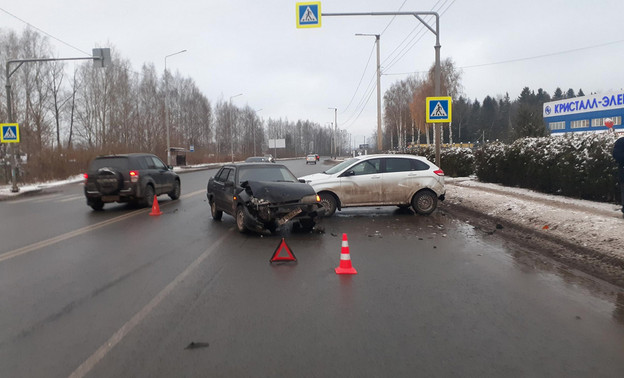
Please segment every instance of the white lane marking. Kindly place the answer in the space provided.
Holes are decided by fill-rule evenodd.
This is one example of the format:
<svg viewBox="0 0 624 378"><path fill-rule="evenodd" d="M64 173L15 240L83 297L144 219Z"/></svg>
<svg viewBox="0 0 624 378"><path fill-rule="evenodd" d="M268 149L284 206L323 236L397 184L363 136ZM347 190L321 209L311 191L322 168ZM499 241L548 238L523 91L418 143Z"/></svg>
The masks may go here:
<svg viewBox="0 0 624 378"><path fill-rule="evenodd" d="M70 375L69 378L76 378L83 377L87 374L119 343L157 307L179 284L183 281L228 237L233 234L229 231L216 241L217 242L207 249L181 273L155 296L155 297L120 328Z"/></svg>
<svg viewBox="0 0 624 378"><path fill-rule="evenodd" d="M77 195L73 196L69 196L65 198L61 199L55 202L62 202L60 203L72 201L80 199L85 199L85 196L83 195Z"/></svg>
<svg viewBox="0 0 624 378"><path fill-rule="evenodd" d="M19 200L11 201L5 201L9 204L17 204L27 202L42 202L61 196L61 194L52 194L50 195L45 195L45 198L41 198L40 196L36 196Z"/></svg>
<svg viewBox="0 0 624 378"><path fill-rule="evenodd" d="M88 226L83 227L79 229L38 242L10 251L0 254L0 262L1 262L26 254L44 247L72 238L117 222L124 220L139 214L151 211L151 209L139 209L123 215L113 218ZM206 191L204 190L199 190L182 196L181 198L188 198ZM163 203L163 206L176 202L172 201Z"/></svg>

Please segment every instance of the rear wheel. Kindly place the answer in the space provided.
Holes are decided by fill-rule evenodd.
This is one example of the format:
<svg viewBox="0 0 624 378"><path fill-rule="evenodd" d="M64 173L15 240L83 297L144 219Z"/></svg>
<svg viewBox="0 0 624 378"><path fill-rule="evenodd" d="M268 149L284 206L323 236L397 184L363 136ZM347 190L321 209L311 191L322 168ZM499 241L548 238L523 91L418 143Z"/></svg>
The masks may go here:
<svg viewBox="0 0 624 378"><path fill-rule="evenodd" d="M240 233L244 233L248 230L247 229L245 225L245 214L242 206L238 206L235 213L236 225L237 229Z"/></svg>
<svg viewBox="0 0 624 378"><path fill-rule="evenodd" d="M222 219L223 211L217 209L216 205L214 202L214 200L213 199L210 203L211 211L212 218L217 221Z"/></svg>
<svg viewBox="0 0 624 378"><path fill-rule="evenodd" d="M437 199L436 195L432 192L428 191L422 191L415 194L412 200L412 206L415 212L422 215L428 215L432 213L436 209L437 205Z"/></svg>
<svg viewBox="0 0 624 378"><path fill-rule="evenodd" d="M145 189L144 190L144 197L143 202L144 206L151 207L153 206L154 196L155 195L154 188L150 185L146 185Z"/></svg>
<svg viewBox="0 0 624 378"><path fill-rule="evenodd" d="M336 209L337 206L335 197L331 194L327 193L322 193L318 196L320 196L320 202L325 210L324 215L325 217L329 217L333 215L335 213Z"/></svg>
<svg viewBox="0 0 624 378"><path fill-rule="evenodd" d="M95 200L91 202L89 202L89 205L93 210L98 211L102 210L104 206L104 203L100 200Z"/></svg>

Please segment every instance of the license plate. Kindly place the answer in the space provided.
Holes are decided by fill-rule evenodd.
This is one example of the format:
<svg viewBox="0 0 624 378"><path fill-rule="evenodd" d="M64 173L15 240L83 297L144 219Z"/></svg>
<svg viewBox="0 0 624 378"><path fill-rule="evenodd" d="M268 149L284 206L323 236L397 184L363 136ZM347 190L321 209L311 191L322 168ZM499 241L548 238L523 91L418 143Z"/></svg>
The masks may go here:
<svg viewBox="0 0 624 378"><path fill-rule="evenodd" d="M283 217L277 221L278 225L282 225L284 224L293 218L297 215L302 212L302 209L300 208L296 208Z"/></svg>
<svg viewBox="0 0 624 378"><path fill-rule="evenodd" d="M102 196L101 198L103 202L110 202L117 201L121 198L118 196Z"/></svg>

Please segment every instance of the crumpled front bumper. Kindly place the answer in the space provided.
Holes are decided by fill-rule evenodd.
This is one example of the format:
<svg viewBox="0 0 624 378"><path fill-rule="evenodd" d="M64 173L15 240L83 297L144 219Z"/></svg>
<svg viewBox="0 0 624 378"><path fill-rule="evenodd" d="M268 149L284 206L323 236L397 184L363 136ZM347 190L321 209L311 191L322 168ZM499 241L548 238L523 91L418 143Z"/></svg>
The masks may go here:
<svg viewBox="0 0 624 378"><path fill-rule="evenodd" d="M314 219L323 215L324 210L321 204L281 206L261 208L249 205L243 206L245 217L245 226L249 229L259 231L263 231L271 228L275 229L293 220L306 219ZM301 209L300 213L297 209Z"/></svg>

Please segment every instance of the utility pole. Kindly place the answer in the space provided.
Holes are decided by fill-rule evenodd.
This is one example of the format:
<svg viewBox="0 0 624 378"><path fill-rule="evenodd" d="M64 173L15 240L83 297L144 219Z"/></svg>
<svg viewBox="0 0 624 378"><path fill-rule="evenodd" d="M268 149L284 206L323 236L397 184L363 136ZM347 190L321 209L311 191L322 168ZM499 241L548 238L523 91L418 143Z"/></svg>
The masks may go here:
<svg viewBox="0 0 624 378"><path fill-rule="evenodd" d="M381 77L380 54L380 34L356 34L356 36L374 36L376 45L377 71L377 150L382 151L382 137L381 114L381 96L380 81Z"/></svg>
<svg viewBox="0 0 624 378"><path fill-rule="evenodd" d="M166 136L167 148L167 165L172 166L171 159L170 133L168 105L168 90L169 92L168 83L167 62L167 58L179 54L183 53L187 51L186 49L165 56L164 61L165 88L165 104L164 102L165 110Z"/></svg>
<svg viewBox="0 0 624 378"><path fill-rule="evenodd" d="M335 155L333 156L337 156L337 149L338 151L337 144L337 108L331 107L327 108L329 109L333 109L335 112L334 130L333 135L334 148L332 152Z"/></svg>

